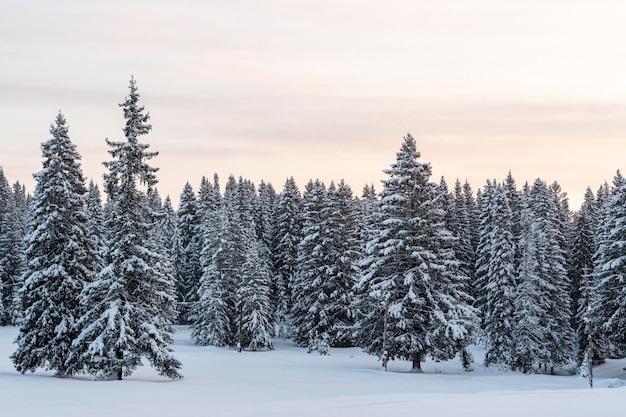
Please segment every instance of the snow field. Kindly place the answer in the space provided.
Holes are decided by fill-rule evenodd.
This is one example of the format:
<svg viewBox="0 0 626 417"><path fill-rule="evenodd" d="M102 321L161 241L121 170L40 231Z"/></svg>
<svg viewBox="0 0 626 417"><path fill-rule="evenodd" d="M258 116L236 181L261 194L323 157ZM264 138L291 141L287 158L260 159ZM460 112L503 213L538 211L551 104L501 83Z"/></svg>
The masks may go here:
<svg viewBox="0 0 626 417"><path fill-rule="evenodd" d="M0 327L0 415L14 417L33 416L65 417L80 416L177 416L270 416L274 417L357 416L425 415L430 416L565 416L620 415L626 404L626 389L619 377L625 378L624 361L611 361L595 370L597 388L590 390L586 380L577 376L524 375L505 371L493 371L475 363L473 372L464 372L459 361L441 362L426 361L423 374L409 373L410 363L398 361L390 362L389 372L382 372L376 358L362 353L358 348L332 349L329 356L310 355L289 341L275 340L275 351L238 353L234 350L195 346L190 339L190 329L181 325L175 335L174 354L183 364L184 379L172 381L159 376L148 366L142 367L124 381L91 381L89 376L81 375L74 378L60 379L43 370L22 375L15 371L8 357L16 347L12 343L17 334L17 327ZM482 359L481 349L473 349L477 362Z"/></svg>

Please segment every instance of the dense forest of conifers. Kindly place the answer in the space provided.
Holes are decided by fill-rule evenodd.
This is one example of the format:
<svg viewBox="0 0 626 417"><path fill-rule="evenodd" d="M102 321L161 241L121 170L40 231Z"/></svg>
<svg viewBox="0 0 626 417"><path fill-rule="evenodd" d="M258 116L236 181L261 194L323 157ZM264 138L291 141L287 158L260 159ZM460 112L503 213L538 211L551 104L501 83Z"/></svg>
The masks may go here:
<svg viewBox="0 0 626 417"><path fill-rule="evenodd" d="M293 178L287 179L279 193L272 185L229 176L223 185L218 177L202 178L197 194L188 182L183 188L178 209L157 193L156 169L147 163L157 154L138 139L151 130L135 81L131 79L129 96L123 101L125 142L108 141L110 157L103 183L104 200L96 183L85 184L78 153L60 112L50 129L51 138L42 144L43 169L35 174L36 188L30 197L18 182L12 188L0 167L0 324L21 327L12 361L20 373L44 367L64 376L85 371L100 379L130 375L145 357L160 374L178 379L181 364L171 354L173 324L190 324L195 343L249 350L272 350L272 337L288 337L311 352L325 354L331 346L359 346L384 361L406 358L417 372L426 356L444 360L458 356L469 370L473 359L466 347L474 342L486 346L485 363L527 372L570 370L626 354L626 181L618 171L611 186L604 184L594 193L588 188L582 208L573 213L560 186L539 180L518 188L511 173L502 181L489 181L475 194L468 183L448 187L444 179L433 183L430 164L421 161L415 138L407 134L385 174L381 192L367 185L358 198L344 181L327 184L311 179L301 191Z"/></svg>

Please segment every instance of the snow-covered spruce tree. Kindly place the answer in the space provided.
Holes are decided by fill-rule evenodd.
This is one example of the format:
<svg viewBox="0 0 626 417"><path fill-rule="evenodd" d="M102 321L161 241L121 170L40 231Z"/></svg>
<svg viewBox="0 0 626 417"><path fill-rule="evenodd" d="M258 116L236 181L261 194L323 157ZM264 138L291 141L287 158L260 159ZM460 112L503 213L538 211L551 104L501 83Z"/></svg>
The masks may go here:
<svg viewBox="0 0 626 417"><path fill-rule="evenodd" d="M13 186L12 230L10 244L11 249L9 253L7 270L12 271L10 280L12 284L13 291L10 310L10 323L14 325L20 325L23 318L24 309L22 304L23 274L24 269L25 243L25 238L27 231L27 227L31 217L31 207L32 199L26 192L25 186L16 181Z"/></svg>
<svg viewBox="0 0 626 417"><path fill-rule="evenodd" d="M219 178L217 174L214 174L214 183L211 183L204 175L201 180L200 187L198 193L197 206L199 221L200 225L199 226L202 230L204 223L208 222L210 217L219 209L220 201L221 197L219 187Z"/></svg>
<svg viewBox="0 0 626 417"><path fill-rule="evenodd" d="M443 219L445 214L436 200L439 194L437 185L430 182L431 165L418 162L420 154L416 149L415 139L408 133L404 140L395 162L384 172L390 177L384 181L378 225L378 234L368 245L366 258L363 263L367 270L356 288L369 299L370 308L357 325L360 340L365 350L381 357L388 355L389 359L400 358L412 361L414 371L421 372L421 363L427 355L440 360L452 358L470 342L477 320L474 309L469 305L471 298L461 290L464 277L460 276L452 248L454 239L444 226Z"/></svg>
<svg viewBox="0 0 626 417"><path fill-rule="evenodd" d="M595 198L591 189L587 188L581 208L574 216L574 229L572 261L572 283L573 295L572 300L576 306L576 318L577 356L578 365L582 365L588 351L589 335L589 321L591 321L593 334L597 334L596 324L591 314L592 307L595 303L595 283L593 277L593 259L596 246L596 228L598 212ZM597 365L600 361L599 356L594 353L594 361ZM597 342L593 344L599 346Z"/></svg>
<svg viewBox="0 0 626 417"><path fill-rule="evenodd" d="M493 236L494 224L493 214L496 213L495 207L495 190L497 183L495 180L487 180L482 190L480 190L480 197L478 201L478 226L477 230L478 234L478 243L476 249L475 281L474 283L475 305L477 306L482 317L484 317L484 304L486 299L486 295L484 291L487 287L489 280L489 266L491 254L491 240Z"/></svg>
<svg viewBox="0 0 626 417"><path fill-rule="evenodd" d="M302 240L299 245L298 265L293 287L293 302L292 315L296 342L312 351L322 347L321 353L327 352L326 346L351 346L351 334L353 325L352 300L352 293L358 272L356 266L359 255L360 244L358 237L356 219L356 205L350 189L342 180L338 187L332 182L327 191L319 180L308 182L303 198L303 219Z"/></svg>
<svg viewBox="0 0 626 417"><path fill-rule="evenodd" d="M37 182L33 206L33 215L26 240L27 246L25 257L24 285L21 291L24 316L16 342L18 347L11 357L16 369L23 373L40 368L54 370L58 376L67 376L81 370L70 359L72 342L77 335L76 323L80 314L79 295L85 284L92 281L99 262L99 255L90 234L90 221L87 209L87 192L79 161L80 157L70 139L63 115L59 113L50 130L52 138L42 144L43 169L34 176Z"/></svg>
<svg viewBox="0 0 626 417"><path fill-rule="evenodd" d="M237 329L237 349L248 349L252 350L271 349L271 338L273 334L273 315L269 298L271 261L269 257L269 251L263 238L259 233L263 234L256 224L259 202L253 183L240 177L233 194L228 198L225 206L228 210L232 227L231 240L233 244L231 254L234 266L231 270L231 279L234 285L235 308L236 314L232 323L232 327Z"/></svg>
<svg viewBox="0 0 626 417"><path fill-rule="evenodd" d="M30 210L25 188L17 181L8 191L5 187L3 193L8 196L6 210L2 220L4 222L3 231L0 235L0 281L3 287L2 296L4 307L4 313L0 318L0 324L7 324L18 325L23 317L23 308L21 302L21 289L23 285L24 256L25 248L24 239Z"/></svg>
<svg viewBox="0 0 626 417"><path fill-rule="evenodd" d="M377 236L378 231L377 226L380 201L373 185L364 185L359 205L360 250L361 257L358 261L357 265L360 271L363 264L364 257L367 252L367 244ZM354 285L352 301L353 305L352 310L354 313L354 325L352 337L354 344L358 346L362 346L367 342L359 339L364 335L359 326L360 326L364 318L369 314L371 307L371 303L368 294L364 293L366 287L358 285L360 281L360 276Z"/></svg>
<svg viewBox="0 0 626 417"><path fill-rule="evenodd" d="M359 201L359 209L360 211L359 216L361 235L360 239L361 241L361 252L364 253L367 242L368 242L372 239L376 232L375 224L376 222L376 214L379 208L379 203L378 196L373 185L373 184L364 186L361 197Z"/></svg>
<svg viewBox="0 0 626 417"><path fill-rule="evenodd" d="M505 194L512 214L512 232L516 250L515 257L515 270L517 271L519 267L519 260L522 256L519 252L519 242L521 231L521 227L520 223L521 219L521 211L523 207L522 194L517 188L516 182L513 177L511 171L509 171L502 185Z"/></svg>
<svg viewBox="0 0 626 417"><path fill-rule="evenodd" d="M234 314L233 295L233 289L228 279L229 267L227 253L229 249L229 243L226 238L228 228L228 219L224 211L220 209L210 213L206 222L203 222L203 232L205 243L202 250L201 257L203 268L203 274L200 279L200 286L198 290L198 300L195 304L192 313L193 320L192 327L192 338L196 344L222 347L234 345L235 338L231 325L231 319Z"/></svg>
<svg viewBox="0 0 626 417"><path fill-rule="evenodd" d="M548 363L543 364L552 368L567 365L574 359L575 349L575 335L572 326L572 313L570 293L570 283L567 271L567 254L566 231L569 214L566 197L560 194L559 184L548 187L543 181L537 180L533 185L529 197L529 206L533 213L534 218L539 221L540 239L537 243L540 272L543 281L548 284L544 286L545 296L549 302L546 320L546 328L551 330L546 335L547 346L549 353Z"/></svg>
<svg viewBox="0 0 626 417"><path fill-rule="evenodd" d="M481 250L480 264L481 282L480 298L476 301L482 313L482 326L485 337L486 352L485 361L486 366L494 364L505 364L512 367L515 354L515 342L513 338L515 306L515 298L517 283L515 265L515 246L512 230L513 216L506 196L502 186L496 184L491 188L486 188L482 195L485 203L480 206L486 213L481 216L484 221L481 229L487 229L481 236L480 246Z"/></svg>
<svg viewBox="0 0 626 417"><path fill-rule="evenodd" d="M273 229L272 220L273 222L272 213L276 198L276 192L272 185L263 181L261 181L258 187L258 199L256 200L255 215L255 220L257 236L266 247L262 249L268 253L265 255L269 260L270 253L270 249L272 245L272 233Z"/></svg>
<svg viewBox="0 0 626 417"><path fill-rule="evenodd" d="M609 357L622 357L626 351L626 287L623 283L626 279L626 227L626 180L618 170L614 178L611 193L603 207L602 222L599 229L597 249L594 258L594 269L593 276L595 283L595 291L596 299L591 314L600 330L602 336L607 342L604 353Z"/></svg>
<svg viewBox="0 0 626 417"><path fill-rule="evenodd" d="M503 183L502 182L502 187L512 212L513 216L514 226L516 221L519 229L519 223L521 215L521 211L523 207L522 193L517 189L517 185L511 171L509 171Z"/></svg>
<svg viewBox="0 0 626 417"><path fill-rule="evenodd" d="M122 104L126 124L124 130L126 141L116 142L107 140L113 160L104 163L109 171L104 178L109 207L106 223L108 234L105 268L98 274L95 281L84 289L81 295L81 305L87 310L79 322L80 333L73 343L74 359L85 366L88 372L98 379L122 378L131 374L141 363L141 358L146 358L159 374L171 378L180 378L181 363L173 357L171 348L173 328L170 321L175 314L175 286L172 273L165 268L161 262L165 252L157 249L160 242L156 241L153 231L156 227L155 218L149 205L148 195L157 183L156 170L146 162L158 153L146 151L149 145L140 143L138 138L150 131L149 116L139 104L139 94L135 80L131 78L129 95ZM141 184L146 187L146 192L140 189Z"/></svg>
<svg viewBox="0 0 626 417"><path fill-rule="evenodd" d="M0 167L0 325L4 325L8 323L10 304L12 289L11 284L8 279L9 275L5 273L5 258L9 252L11 224L12 192L8 181L1 166Z"/></svg>
<svg viewBox="0 0 626 417"><path fill-rule="evenodd" d="M515 297L515 313L513 317L515 324L513 335L516 343L513 364L513 368L529 374L538 364L547 362L549 356L546 347L545 336L548 330L545 326L544 318L549 307L545 292L541 287L541 280L536 245L539 239L539 223L534 221L532 211L528 208L523 208L521 212L520 223L521 228L519 241L521 258L519 262L518 279L518 286Z"/></svg>
<svg viewBox="0 0 626 417"><path fill-rule="evenodd" d="M575 239L575 226L573 220L574 214L569 207L569 200L566 192L563 191L559 183L555 181L548 187L556 206L557 213L557 226L560 231L560 246L562 249L565 261L564 266L566 270L567 278L567 287L570 312L571 328L575 331L576 327L577 301L578 295L577 290L579 282L573 283L574 277L577 273L574 266L573 250L573 243Z"/></svg>
<svg viewBox="0 0 626 417"><path fill-rule="evenodd" d="M97 249L99 263L95 269L96 271L100 271L103 266L102 261L106 248L104 226L104 215L101 196L99 188L93 181L90 181L87 194L87 209L89 220L90 237L92 241L92 246Z"/></svg>
<svg viewBox="0 0 626 417"><path fill-rule="evenodd" d="M238 183L231 175L226 185L220 212L212 216L218 216L204 224L203 234L206 238L202 253L203 273L200 281L199 298L193 315L194 319L192 336L197 344L223 346L237 346L241 349L270 349L273 332L272 313L269 301L270 276L269 269L269 260L262 240L258 238L254 219L255 215L256 197L254 186L250 181L240 178Z"/></svg>
<svg viewBox="0 0 626 417"><path fill-rule="evenodd" d="M360 277L359 263L362 256L362 236L359 229L361 222L359 216L358 204L353 195L350 187L342 179L336 188L329 187L328 197L330 201L327 231L331 231L331 255L329 259L332 263L330 281L325 283L325 289L328 293L329 302L327 308L327 316L331 317L332 326L330 333L332 346L352 346L354 342L352 336L356 315L354 309L354 288Z"/></svg>
<svg viewBox="0 0 626 417"><path fill-rule="evenodd" d="M472 247L476 253L479 237L478 232L479 224L478 203L480 190L477 191L476 196L474 196L472 189L470 185L466 180L463 186L463 195L465 199L465 206L468 213L470 226Z"/></svg>
<svg viewBox="0 0 626 417"><path fill-rule="evenodd" d="M221 294L224 289L220 280L223 276L219 272L220 253L223 249L223 238L222 234L223 218L221 206L221 198L218 175L214 173L214 183L210 183L206 177L202 176L198 197L199 236L201 240L200 263L202 274L199 280L199 286L197 292L197 299L192 307L190 318L192 325L192 338L198 344L223 346L227 344L226 340L231 337L229 318L224 310L225 320L214 320L213 313L218 312L217 318L219 318L219 311L214 309L226 305L223 300L215 294ZM212 330L215 323L217 331Z"/></svg>
<svg viewBox="0 0 626 417"><path fill-rule="evenodd" d="M334 193L336 188L333 182L328 192L323 183L318 180L307 183L303 197L302 238L298 247L298 264L292 288L293 300L291 315L294 328L294 339L300 346L308 347L311 352L314 347L324 347L319 353L327 353L327 346L335 342L332 328L333 324L333 316L329 310L329 287L334 285L332 276L335 266L332 257L332 240L337 230L331 230L336 222L330 218L334 211L332 207L334 203L329 196L331 187Z"/></svg>
<svg viewBox="0 0 626 417"><path fill-rule="evenodd" d="M292 307L292 290L298 263L298 245L301 239L301 222L302 200L299 190L292 176L286 180L282 191L276 198L272 214L273 220L273 226L271 250L273 257L275 275L272 286L272 302L275 313L276 335L287 338L293 334L289 322L289 313Z"/></svg>
<svg viewBox="0 0 626 417"><path fill-rule="evenodd" d="M270 299L270 279L271 275L269 263L261 256L264 250L264 243L256 239L251 239L248 243L246 251L246 259L242 267L241 281L236 293L238 307L239 333L238 346L254 351L261 350L273 350L272 342L273 332L272 313Z"/></svg>
<svg viewBox="0 0 626 417"><path fill-rule="evenodd" d="M518 313L528 310L523 316L519 316L518 326L527 325L532 333L536 334L535 341L530 338L519 339L523 335L518 331L518 356L517 367L528 372L542 365L551 369L568 364L573 358L575 347L574 333L571 324L571 310L570 306L569 281L565 267L566 263L563 242L564 227L560 220L559 208L553 191L542 181L537 179L531 188L526 187L525 196L525 205L522 211L522 237L520 241L519 287L517 292L518 304Z"/></svg>
<svg viewBox="0 0 626 417"><path fill-rule="evenodd" d="M168 194L164 200L160 209L159 222L159 227L161 230L170 261L173 265L175 259L176 241L176 229L177 219L175 211L174 211L171 199Z"/></svg>
<svg viewBox="0 0 626 417"><path fill-rule="evenodd" d="M466 291L468 294L472 294L474 285L476 257L475 250L473 244L473 233L471 215L470 211L472 208L468 207L468 203L464 193L463 188L458 178L453 191L453 213L456 219L452 223L452 227L448 226L449 229L457 239L454 249L458 261L461 274L469 278L468 285Z"/></svg>
<svg viewBox="0 0 626 417"><path fill-rule="evenodd" d="M183 324L189 323L189 316L192 304L197 300L197 293L199 286L199 282L202 271L200 256L202 241L200 230L200 217L198 210L196 196L191 186L187 181L181 194L177 217L176 237L174 267L177 286L179 309L179 322Z"/></svg>
<svg viewBox="0 0 626 417"><path fill-rule="evenodd" d="M595 210L593 229L595 240L593 258L593 268L590 275L586 281L590 283L590 287L588 291L591 299L587 301L589 305L583 319L587 319L591 323L593 332L592 338L594 355L593 359L596 364L603 363L606 358L610 356L610 344L602 327L602 324L606 318L603 311L598 292L602 269L598 266L603 265L607 246L610 241L609 236L609 232L614 228L611 224L612 218L609 213L609 202L612 194L608 182L605 181L596 192L596 197L594 203L594 212Z"/></svg>
<svg viewBox="0 0 626 417"><path fill-rule="evenodd" d="M320 180L311 180L306 184L303 196L302 227L302 239L298 246L298 258L296 271L292 285L292 306L290 314L294 329L294 340L301 346L306 347L315 342L315 338L329 338L319 331L320 323L324 318L320 316L321 306L327 294L321 291L322 282L327 278L325 258L327 253L327 242L324 228L325 224L322 216L329 214L323 209L326 202L326 187ZM326 321L322 326L326 327Z"/></svg>

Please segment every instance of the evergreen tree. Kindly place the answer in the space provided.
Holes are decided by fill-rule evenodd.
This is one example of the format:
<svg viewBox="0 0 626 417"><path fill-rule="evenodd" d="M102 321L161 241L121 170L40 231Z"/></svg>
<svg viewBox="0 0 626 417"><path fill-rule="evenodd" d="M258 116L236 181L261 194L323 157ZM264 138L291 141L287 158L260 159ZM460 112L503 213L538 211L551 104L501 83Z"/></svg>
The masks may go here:
<svg viewBox="0 0 626 417"><path fill-rule="evenodd" d="M179 208L177 212L176 240L174 265L179 306L179 322L185 324L189 323L189 313L192 305L197 299L197 293L199 286L199 282L202 271L200 256L202 241L200 230L200 217L198 210L196 197L191 186L187 181L181 194Z"/></svg>
<svg viewBox="0 0 626 417"><path fill-rule="evenodd" d="M64 118L60 112L50 130L52 138L42 144L43 169L34 176L37 182L34 203L34 210L27 238L26 262L22 295L22 305L24 309L24 318L16 342L18 346L11 358L17 370L23 373L41 367L55 371L60 376L70 375L80 369L69 359L73 341L77 335L76 323L79 318L79 294L85 284L91 282L99 263L99 255L90 234L90 220L87 209L87 192L79 161L80 157L69 137Z"/></svg>
<svg viewBox="0 0 626 417"><path fill-rule="evenodd" d="M226 234L228 227L228 220L223 210L213 212L204 226L205 245L202 250L203 275L201 277L198 298L193 311L192 338L196 344L222 347L233 345L235 340L230 322L234 312L232 289L229 285L228 274L227 253L229 249Z"/></svg>
<svg viewBox="0 0 626 417"><path fill-rule="evenodd" d="M273 332L272 313L270 299L270 274L269 263L263 259L259 248L265 246L261 241L252 240L249 244L246 253L246 259L242 267L242 281L237 291L237 298L239 314L239 339L238 346L255 351L260 350L273 350L272 340Z"/></svg>
<svg viewBox="0 0 626 417"><path fill-rule="evenodd" d="M546 345L545 336L548 331L544 319L549 308L546 298L548 294L543 290L541 280L537 244L539 240L540 230L539 222L534 221L532 212L528 207L521 210L520 220L521 232L519 241L521 258L519 262L518 279L518 286L515 299L515 313L513 317L515 324L513 335L516 343L513 368L528 373L532 371L534 367L541 363L546 363L549 356Z"/></svg>
<svg viewBox="0 0 626 417"><path fill-rule="evenodd" d="M472 247L476 253L479 239L478 231L480 223L479 218L478 202L480 199L480 195L479 197L480 190L478 190L475 197L474 197L472 189L469 183L466 181L463 185L463 195L465 199L465 206L468 213L469 218L470 228Z"/></svg>
<svg viewBox="0 0 626 417"><path fill-rule="evenodd" d="M476 250L475 285L476 289L474 290L476 305L484 319L485 313L487 295L485 291L489 285L490 277L491 245L495 235L494 231L496 222L493 215L498 216L496 206L496 181L487 180L487 181L480 194L478 214L479 222L478 232L479 238Z"/></svg>
<svg viewBox="0 0 626 417"><path fill-rule="evenodd" d="M4 307L4 314L0 319L0 324L9 324L16 325L20 323L23 316L23 309L21 301L21 289L23 285L24 257L25 248L24 239L26 232L26 227L29 217L29 204L25 189L19 182L15 182L12 188L8 190L7 206L3 221L6 225L2 226L3 232L0 236L0 271L3 290L2 295ZM6 195L6 190L2 193Z"/></svg>
<svg viewBox="0 0 626 417"><path fill-rule="evenodd" d="M512 232L516 250L515 257L515 269L518 270L519 266L519 260L521 257L519 250L519 241L521 233L521 212L523 205L522 193L518 189L515 181L512 175L511 171L509 171L502 186L511 210L512 218Z"/></svg>
<svg viewBox="0 0 626 417"><path fill-rule="evenodd" d="M180 362L173 357L169 346L172 342L173 327L170 322L175 314L174 281L172 274L161 262L165 252L157 247L160 243L154 236L155 220L148 198L157 182L156 175L157 168L152 167L146 162L158 154L146 151L149 145L140 143L138 139L150 131L149 116L139 104L139 94L135 80L131 78L129 95L121 105L126 121L124 132L127 141L119 142L107 141L113 160L104 163L109 171L105 176L105 185L110 207L106 221L109 236L104 268L97 276L95 281L84 289L81 296L81 305L88 311L79 321L80 333L73 344L75 360L85 365L89 373L100 379L128 376L140 365L142 357L147 359L159 374L172 378L180 378ZM141 184L146 187L146 192L140 189Z"/></svg>
<svg viewBox="0 0 626 417"><path fill-rule="evenodd" d="M215 173L214 175L212 184L206 177L202 177L198 195L198 215L201 226L209 222L220 209L221 205L221 198L219 180L219 176Z"/></svg>
<svg viewBox="0 0 626 417"><path fill-rule="evenodd" d="M165 246L167 250L167 254L172 265L174 264L176 257L177 216L173 208L171 198L167 195L160 209L159 222L159 227L163 235Z"/></svg>
<svg viewBox="0 0 626 417"><path fill-rule="evenodd" d="M548 187L543 181L537 180L533 185L529 197L530 205L534 218L539 222L540 232L540 240L537 244L540 270L543 280L546 284L546 296L549 303L546 320L546 328L551 330L546 334L549 353L547 365L553 367L566 365L573 359L575 350L575 342L574 331L572 327L572 312L570 294L571 285L567 272L567 261L568 245L566 241L566 232L569 213L566 197L560 194L559 184ZM559 329L557 332L551 329Z"/></svg>
<svg viewBox="0 0 626 417"><path fill-rule="evenodd" d="M11 188L2 168L0 166L0 324L3 325L10 323L10 307L12 298L13 288L10 278L11 275L7 269L8 259L8 255L11 249L12 217L13 200Z"/></svg>
<svg viewBox="0 0 626 417"><path fill-rule="evenodd" d="M626 254L626 180L618 170L614 178L610 195L604 204L602 218L598 236L598 243L594 259L594 274L596 300L592 308L591 315L595 320L603 337L608 343L605 354L611 357L622 357L626 351L626 287L623 283L626 279L626 265L624 261Z"/></svg>
<svg viewBox="0 0 626 417"><path fill-rule="evenodd" d="M302 200L299 190L292 176L291 177L286 180L282 191L276 198L272 215L273 219L273 227L271 247L273 258L275 275L272 285L272 302L275 312L276 334L283 337L290 336L289 313L292 307L292 293L298 262L298 248L301 238L301 222Z"/></svg>
<svg viewBox="0 0 626 417"><path fill-rule="evenodd" d="M360 278L361 273L359 263L362 256L362 246L361 235L359 230L360 222L357 202L354 198L351 189L342 179L337 186L336 191L331 188L328 197L331 203L327 230L331 233L332 243L332 251L330 259L333 266L330 281L326 283L329 296L329 314L332 318L331 342L333 346L351 346L353 342L351 335L355 320L356 314L354 310L354 287Z"/></svg>
<svg viewBox="0 0 626 417"><path fill-rule="evenodd" d="M270 265L263 241L258 238L255 220L256 195L254 186L250 181L240 178L238 182L231 176L226 184L223 202L219 218L204 226L203 235L207 237L202 254L203 272L200 282L199 299L194 310L194 329L192 336L197 343L221 346L237 346L239 350L247 348L252 350L271 349L271 338L273 334L272 312L269 301L270 275Z"/></svg>
<svg viewBox="0 0 626 417"><path fill-rule="evenodd" d="M482 313L486 348L485 365L506 364L512 367L515 354L515 342L513 338L515 322L513 318L515 314L515 294L517 285L515 265L515 244L512 230L513 216L504 190L499 184L483 194L483 198L489 196L492 200L481 206L485 210L490 211L481 217L489 222L488 233L481 233L481 242L480 246L483 250L480 267L483 287L481 291L482 297L478 300Z"/></svg>
<svg viewBox="0 0 626 417"><path fill-rule="evenodd" d="M323 184L318 181L309 183L304 198L303 237L299 249L299 265L294 283L294 303L293 316L296 341L312 351L322 347L322 354L326 351L325 346L352 346L351 335L354 321L353 302L353 289L359 273L357 266L361 245L357 228L357 208L350 187L342 180L337 187L333 182L326 191Z"/></svg>
<svg viewBox="0 0 626 417"><path fill-rule="evenodd" d="M517 297L522 305L518 307L518 312L528 308L527 318L522 317L518 325L527 324L535 327L529 331L537 334L538 340L517 341L523 351L520 355L524 357L519 367L525 371L529 371L542 364L546 367L564 366L574 357L574 333L571 326L570 287L566 269L565 251L563 247L564 226L561 222L558 203L553 191L542 181L538 179L526 193L525 212L522 217L522 237L524 241L520 240L520 250L521 254L519 284ZM541 346L530 345L531 341Z"/></svg>
<svg viewBox="0 0 626 417"><path fill-rule="evenodd" d="M350 346L354 315L352 309L352 290L357 279L358 271L356 265L359 258L360 243L358 239L356 216L356 207L351 190L342 180L338 187L332 182L327 191L319 180L308 184L303 199L303 238L299 246L298 267L294 284L294 302L292 313L295 329L295 338L298 343L320 353L326 353L328 346Z"/></svg>
<svg viewBox="0 0 626 417"><path fill-rule="evenodd" d="M326 270L329 266L325 262L328 242L326 233L324 216L328 214L324 206L327 202L325 185L319 180L314 181L310 180L307 184L303 196L303 208L302 239L298 246L297 268L292 286L293 302L291 310L291 316L294 327L294 340L301 346L309 346L322 337L328 344L328 322L323 310L323 304L326 300L327 293L322 290L322 285L327 277Z"/></svg>
<svg viewBox="0 0 626 417"><path fill-rule="evenodd" d="M468 202L466 198L460 181L457 179L453 193L453 203L448 219L452 214L456 220L448 222L448 227L457 240L455 246L455 253L459 263L459 267L461 274L469 278L466 290L467 294L473 294L473 284L475 280L475 270L476 256L473 243L472 214L473 207L468 207Z"/></svg>
<svg viewBox="0 0 626 417"><path fill-rule="evenodd" d="M261 181L258 188L258 198L256 202L255 215L255 222L257 230L257 236L261 241L265 247L262 250L266 252L266 256L269 256L269 252L272 244L272 233L273 229L272 220L272 211L276 198L276 192L271 184Z"/></svg>
<svg viewBox="0 0 626 417"><path fill-rule="evenodd" d="M395 163L384 172L390 177L384 183L379 219L379 233L368 245L368 258L364 261L367 271L359 283L360 293L367 294L371 306L368 314L361 318L359 339L367 351L382 356L411 360L415 371L421 371L421 361L428 355L438 359L451 359L469 343L476 324L475 310L468 304L473 301L462 290L466 277L460 276L453 250L454 238L445 228L443 220L445 212L436 200L439 194L437 185L429 182L431 165L418 162L419 155L414 138L409 134L405 138Z"/></svg>
<svg viewBox="0 0 626 417"><path fill-rule="evenodd" d="M575 231L573 245L571 277L572 283L572 300L576 307L577 362L580 366L583 362L588 349L589 335L589 320L592 320L592 328L596 327L593 319L590 315L591 309L595 302L595 283L593 277L593 258L596 246L596 215L597 217L596 202L592 190L587 188L582 206L575 216L574 221L574 227Z"/></svg>

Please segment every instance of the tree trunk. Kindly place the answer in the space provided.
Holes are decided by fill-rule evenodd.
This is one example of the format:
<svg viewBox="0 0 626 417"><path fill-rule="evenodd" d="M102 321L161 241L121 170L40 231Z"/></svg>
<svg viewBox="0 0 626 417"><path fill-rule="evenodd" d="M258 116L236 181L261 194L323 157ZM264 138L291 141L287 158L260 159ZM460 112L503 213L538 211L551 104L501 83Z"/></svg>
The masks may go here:
<svg viewBox="0 0 626 417"><path fill-rule="evenodd" d="M117 380L122 380L123 378L123 368L124 367L120 366L117 371ZM116 359L120 360L120 362L123 358L123 352L119 351L121 350L116 349Z"/></svg>
<svg viewBox="0 0 626 417"><path fill-rule="evenodd" d="M243 317L244 311L243 301L242 301L240 306L239 327L239 340L237 348L237 352L241 353L243 348Z"/></svg>
<svg viewBox="0 0 626 417"><path fill-rule="evenodd" d="M423 373L423 371L421 367L422 353L418 353L413 356L412 363L412 367L411 372L414 373Z"/></svg>
<svg viewBox="0 0 626 417"><path fill-rule="evenodd" d="M383 333L383 367L386 372L388 370L388 366L389 356L387 349L387 339L388 319L389 301L387 300L385 304L384 320Z"/></svg>

